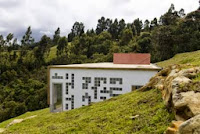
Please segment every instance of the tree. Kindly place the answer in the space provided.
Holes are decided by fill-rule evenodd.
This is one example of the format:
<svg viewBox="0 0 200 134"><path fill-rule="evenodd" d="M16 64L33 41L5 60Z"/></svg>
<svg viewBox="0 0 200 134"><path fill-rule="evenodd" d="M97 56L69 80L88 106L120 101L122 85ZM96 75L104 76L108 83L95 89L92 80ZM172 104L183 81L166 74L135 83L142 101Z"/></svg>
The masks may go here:
<svg viewBox="0 0 200 134"><path fill-rule="evenodd" d="M54 45L57 45L58 43L59 38L60 40L60 29L59 26L55 32L54 36L53 37L53 41Z"/></svg>
<svg viewBox="0 0 200 134"><path fill-rule="evenodd" d="M199 1L199 6L198 10L200 10L200 0Z"/></svg>
<svg viewBox="0 0 200 134"><path fill-rule="evenodd" d="M123 20L122 18L119 22L118 27L118 34L119 36L124 29L125 29L126 25L124 18Z"/></svg>
<svg viewBox="0 0 200 134"><path fill-rule="evenodd" d="M150 24L149 20L145 20L144 25L144 31L147 31L147 33L150 29Z"/></svg>
<svg viewBox="0 0 200 134"><path fill-rule="evenodd" d="M98 21L96 29L96 34L99 34L104 31L107 30L106 24L106 20L105 17L102 16Z"/></svg>
<svg viewBox="0 0 200 134"><path fill-rule="evenodd" d="M13 39L14 35L11 33L9 33L6 37L6 42L7 46L11 46L11 40Z"/></svg>
<svg viewBox="0 0 200 134"><path fill-rule="evenodd" d="M140 37L139 37L137 41L137 46L138 44L139 50L137 50L141 53L149 53L151 50L151 36L149 32L146 32L142 33Z"/></svg>
<svg viewBox="0 0 200 134"><path fill-rule="evenodd" d="M169 26L163 26L159 27L160 28L154 30L152 34L152 42L154 50L155 51L152 51L153 58L154 62L156 61L160 61L165 60L171 58L174 54L174 47L175 49L174 43L175 45L174 36L174 31L173 27Z"/></svg>
<svg viewBox="0 0 200 134"><path fill-rule="evenodd" d="M84 33L84 29L85 27L83 23L81 22L75 22L71 30L71 33L68 34L68 39L70 43L72 41L74 37L79 36L80 36Z"/></svg>
<svg viewBox="0 0 200 134"><path fill-rule="evenodd" d="M86 33L88 36L92 36L96 34L95 33L94 29L89 30L89 28Z"/></svg>
<svg viewBox="0 0 200 134"><path fill-rule="evenodd" d="M133 36L136 36L137 33L135 25L132 23L128 23L126 27L127 28L132 30ZM121 33L122 35L122 32Z"/></svg>
<svg viewBox="0 0 200 134"><path fill-rule="evenodd" d="M179 12L178 11L178 15L182 18L185 17L186 14L185 13L184 9L181 8Z"/></svg>
<svg viewBox="0 0 200 134"><path fill-rule="evenodd" d="M133 36L133 33L131 29L124 29L122 32L121 38L120 41L120 46L124 46L129 44L128 43L132 40Z"/></svg>
<svg viewBox="0 0 200 134"><path fill-rule="evenodd" d="M31 35L32 33L30 25L27 29L27 31L26 31L24 36L22 38L21 42L22 46L29 46L33 44L34 43L34 39Z"/></svg>
<svg viewBox="0 0 200 134"><path fill-rule="evenodd" d="M30 26L26 29L28 30L26 31L24 36L22 37L21 44L20 57L18 61L18 63L22 63L23 61L23 56L24 58L27 53L30 46L33 45L34 41L34 38L30 35L32 35L31 27Z"/></svg>
<svg viewBox="0 0 200 134"><path fill-rule="evenodd" d="M39 65L45 62L44 58L45 52L46 54L49 50L50 49L49 46L51 40L50 37L48 37L45 35L44 34L38 44L38 48L36 49L34 54L36 58L37 63L39 63Z"/></svg>
<svg viewBox="0 0 200 134"><path fill-rule="evenodd" d="M116 18L109 28L108 31L112 36L113 39L118 39L118 33L119 35L118 30L119 30L118 27L119 23L118 25L118 21Z"/></svg>
<svg viewBox="0 0 200 134"><path fill-rule="evenodd" d="M5 41L2 34L1 36L0 34L0 52L2 52L4 51L4 47ZM0 54L1 56L1 53Z"/></svg>
<svg viewBox="0 0 200 134"><path fill-rule="evenodd" d="M150 28L152 31L154 27L158 26L158 23L157 18L155 18L151 21Z"/></svg>
<svg viewBox="0 0 200 134"><path fill-rule="evenodd" d="M67 53L67 49L68 41L66 37L64 36L65 37L61 37L58 42L57 50L56 54L58 55L56 56L60 56L64 51Z"/></svg>
<svg viewBox="0 0 200 134"><path fill-rule="evenodd" d="M166 13L160 17L160 24L163 25L175 25L177 21L177 19L181 16L179 16L177 11L175 11L175 8L173 4L171 4L171 5L167 13Z"/></svg>
<svg viewBox="0 0 200 134"><path fill-rule="evenodd" d="M92 45L93 54L96 53L103 53L105 55L108 53L110 48L112 44L112 36L109 32L105 31L103 32L98 35L97 36L95 39L95 45Z"/></svg>
<svg viewBox="0 0 200 134"><path fill-rule="evenodd" d="M143 24L141 20L138 19L140 18L136 19L135 19L133 23L135 27L138 37L139 36L142 28Z"/></svg>

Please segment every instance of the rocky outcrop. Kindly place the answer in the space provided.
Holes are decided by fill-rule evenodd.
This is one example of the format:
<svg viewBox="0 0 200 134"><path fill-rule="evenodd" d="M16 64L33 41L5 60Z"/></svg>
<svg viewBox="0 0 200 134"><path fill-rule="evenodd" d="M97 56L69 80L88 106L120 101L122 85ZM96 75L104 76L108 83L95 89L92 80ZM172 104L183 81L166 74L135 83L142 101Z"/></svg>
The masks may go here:
<svg viewBox="0 0 200 134"><path fill-rule="evenodd" d="M197 115L192 118L182 123L179 127L177 134L200 134L200 115Z"/></svg>
<svg viewBox="0 0 200 134"><path fill-rule="evenodd" d="M149 83L139 90L143 90L143 91L155 88L159 89L162 93L162 97L166 106L175 113L175 117L177 121L182 121L183 123L178 125L180 125L179 129L171 127L170 126L166 132L170 133L169 134L172 132L181 134L190 134L189 130L188 129L188 133L185 133L188 128L188 127L193 128L195 128L193 129L191 134L196 134L194 133L200 134L200 131L194 126L195 127L189 127L191 126L196 125L196 124L200 119L200 115L199 117L200 111L200 81L194 81L193 79L197 77L200 73L200 67L193 67L185 69L183 69L183 67L179 65L175 65L164 69L158 73L155 77L152 78ZM199 127L200 129L200 124Z"/></svg>

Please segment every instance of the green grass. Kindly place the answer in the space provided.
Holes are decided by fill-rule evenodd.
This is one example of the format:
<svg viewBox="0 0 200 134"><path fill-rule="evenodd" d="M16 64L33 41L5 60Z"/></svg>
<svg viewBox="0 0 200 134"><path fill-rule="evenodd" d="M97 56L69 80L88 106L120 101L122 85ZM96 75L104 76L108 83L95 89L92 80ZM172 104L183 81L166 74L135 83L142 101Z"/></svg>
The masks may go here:
<svg viewBox="0 0 200 134"><path fill-rule="evenodd" d="M158 66L164 67L174 64L190 64L196 66L200 66L200 50L197 51L184 53L183 53L175 55L174 57L168 60L156 63L158 64Z"/></svg>
<svg viewBox="0 0 200 134"><path fill-rule="evenodd" d="M51 46L50 51L48 57L46 59L47 62L55 58L56 58L57 45L52 47Z"/></svg>
<svg viewBox="0 0 200 134"><path fill-rule="evenodd" d="M28 117L34 115L38 115L35 118L26 120L18 124L14 124L6 129L5 133L18 133L22 134L29 133L79 133L83 134L87 133L92 134L104 133L106 134L110 133L123 134L131 133L138 134L160 134L164 132L174 118L173 114L168 112L163 103L160 91L154 89L144 92L136 91L126 94L107 100L103 102L95 103L89 106L85 106L81 108L72 110L66 112L58 113L50 113L49 109L45 109L26 113L16 118L23 118ZM0 123L0 128L5 128L14 119L11 119ZM132 119L129 117L139 115L139 117L135 119Z"/></svg>
<svg viewBox="0 0 200 134"><path fill-rule="evenodd" d="M46 62L48 62L57 57L56 53L57 51L57 45L52 47L51 46L50 51L48 57L44 58L46 59ZM71 46L71 42L68 42L68 47Z"/></svg>

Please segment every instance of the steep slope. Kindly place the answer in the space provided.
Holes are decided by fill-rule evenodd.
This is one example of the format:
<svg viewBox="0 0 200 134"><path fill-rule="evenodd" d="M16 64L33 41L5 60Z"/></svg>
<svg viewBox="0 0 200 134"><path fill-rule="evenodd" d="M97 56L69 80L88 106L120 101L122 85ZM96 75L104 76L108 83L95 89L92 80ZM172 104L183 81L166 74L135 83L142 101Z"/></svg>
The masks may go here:
<svg viewBox="0 0 200 134"><path fill-rule="evenodd" d="M174 118L173 114L169 114L164 105L159 91L155 89L146 92L142 92L134 91L134 92L119 96L106 101L94 104L77 109L66 112L58 113L50 113L48 109L41 110L33 112L29 112L14 119L23 119L34 115L38 115L34 118L25 120L20 123L9 126L13 119L8 120L0 124L0 128L4 128L5 129L4 133L60 133L79 133L77 132L86 133L134 133L138 134L153 133L163 133L166 129L169 124Z"/></svg>

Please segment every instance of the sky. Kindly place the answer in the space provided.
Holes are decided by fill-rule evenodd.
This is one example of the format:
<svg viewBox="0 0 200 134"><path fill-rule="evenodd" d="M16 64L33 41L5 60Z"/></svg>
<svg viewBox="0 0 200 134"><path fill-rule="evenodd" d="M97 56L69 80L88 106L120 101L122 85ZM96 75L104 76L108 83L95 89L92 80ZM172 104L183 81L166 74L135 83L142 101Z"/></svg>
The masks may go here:
<svg viewBox="0 0 200 134"><path fill-rule="evenodd" d="M143 21L147 19L151 20L155 17L159 18L163 14L167 11L172 3L175 5L175 9L179 11L182 7L185 11L186 14L197 9L199 5L198 0L0 0L0 34L5 36L9 33L14 33L14 36L20 40L24 34L28 26L31 26L33 34L33 37L37 40L39 40L41 36L45 34L51 37L59 26L61 30L61 35L67 35L70 31L74 22L78 21L84 23L86 29L96 28L97 20L103 16L106 18L116 19L114 18L123 19L127 22L133 22L134 19L139 18L143 20Z"/></svg>

